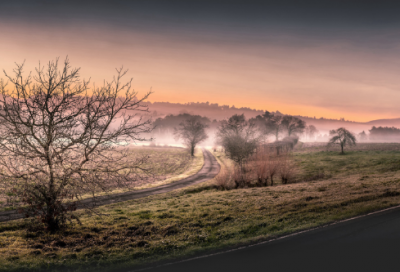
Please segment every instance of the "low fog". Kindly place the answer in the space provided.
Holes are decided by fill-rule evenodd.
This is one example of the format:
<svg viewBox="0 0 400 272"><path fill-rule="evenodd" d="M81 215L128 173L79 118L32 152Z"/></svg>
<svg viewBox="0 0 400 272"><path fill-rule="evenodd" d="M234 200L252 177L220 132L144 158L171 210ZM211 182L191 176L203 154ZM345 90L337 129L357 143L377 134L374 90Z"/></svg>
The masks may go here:
<svg viewBox="0 0 400 272"><path fill-rule="evenodd" d="M265 113L264 111L247 108L238 108L231 106L206 103L195 103L179 104L164 102L157 102L155 103L148 103L149 109L147 117L152 119L153 123L153 129L151 133L144 136L152 141L137 142L136 145L167 146L173 146L184 147L183 142L174 135L174 131L183 121L192 116L197 116L203 123L207 125L206 132L209 137L198 145L210 147L218 145L217 138L217 132L221 122L236 114L239 115L243 114L247 120L257 122L257 118L261 118ZM295 136L302 142L328 142L331 137L332 131L337 129L343 127L350 131L356 136L357 142L400 142L400 123L400 119L394 119L376 120L364 123L351 121L344 118L334 119L319 118L304 116L293 116L294 119L298 119L304 122L304 127L295 132ZM265 131L261 123L256 129L258 135L263 143L271 143L282 140L289 136L288 131L284 128L279 129L278 137L269 131ZM277 111L269 113L277 117L291 116Z"/></svg>

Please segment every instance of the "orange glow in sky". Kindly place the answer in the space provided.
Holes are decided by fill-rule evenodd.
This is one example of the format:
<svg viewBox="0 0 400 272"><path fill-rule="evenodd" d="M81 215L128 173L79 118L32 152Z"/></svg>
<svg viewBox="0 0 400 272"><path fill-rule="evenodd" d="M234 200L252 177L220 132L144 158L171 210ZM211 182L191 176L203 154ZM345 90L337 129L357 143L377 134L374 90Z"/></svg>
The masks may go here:
<svg viewBox="0 0 400 272"><path fill-rule="evenodd" d="M59 56L61 61L68 55L72 66L81 68L81 76L99 84L106 80L111 80L116 68L122 65L129 70L128 76L133 78L133 87L140 95L152 89L154 93L150 97L150 101L163 101L183 103L190 102L206 102L273 111L279 110L281 113L314 117L339 118L343 117L348 120L365 121L383 118L393 118L400 117L400 108L397 103L400 99L400 63L383 51L376 53L342 41L332 42L314 41L304 44L306 38L278 36L276 43L271 43L248 40L227 43L204 36L204 41L198 37L192 40L178 36L149 34L144 32L128 32L123 30L82 28L78 26L68 26L60 32L50 27L1 23L0 30L5 38L0 44L1 68L11 73L15 61L19 63L26 61L25 71L32 71L39 61L44 63ZM300 46L291 46L298 42Z"/></svg>

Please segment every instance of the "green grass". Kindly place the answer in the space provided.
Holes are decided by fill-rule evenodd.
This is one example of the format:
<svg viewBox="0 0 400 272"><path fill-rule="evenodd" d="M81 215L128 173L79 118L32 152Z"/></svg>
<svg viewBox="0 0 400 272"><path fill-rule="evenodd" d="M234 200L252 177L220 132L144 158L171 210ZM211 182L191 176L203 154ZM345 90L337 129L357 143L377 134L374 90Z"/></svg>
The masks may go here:
<svg viewBox="0 0 400 272"><path fill-rule="evenodd" d="M301 171L298 178L307 178L315 175L322 171L331 175L336 176L356 174L375 174L393 171L400 171L400 152L396 151L349 151L343 155L341 155L333 151L328 152L303 153L295 154L295 159L300 166Z"/></svg>
<svg viewBox="0 0 400 272"><path fill-rule="evenodd" d="M212 185L213 181L208 182L173 192L101 207L96 211L107 216L89 216L80 211L83 226L76 225L58 234L35 233L27 232L28 220L21 220L0 224L0 271L20 271L24 269L54 271L67 267L74 271L102 271L111 266L115 268L136 267L147 263L186 257L263 240L362 214L400 204L400 151L378 150L373 144L369 149L362 146L343 155L339 155L336 151L323 152L305 147L294 155L298 168L297 183L270 187L217 191ZM230 167L231 163L220 152L216 154L223 167ZM309 179L322 171L326 174L323 178L316 180ZM305 182L301 180L313 180Z"/></svg>

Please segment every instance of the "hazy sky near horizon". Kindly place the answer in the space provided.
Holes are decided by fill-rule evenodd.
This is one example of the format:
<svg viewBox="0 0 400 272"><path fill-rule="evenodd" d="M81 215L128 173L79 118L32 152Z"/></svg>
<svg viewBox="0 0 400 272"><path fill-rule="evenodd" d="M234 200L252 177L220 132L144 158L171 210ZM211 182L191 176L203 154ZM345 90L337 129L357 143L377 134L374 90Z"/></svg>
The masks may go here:
<svg viewBox="0 0 400 272"><path fill-rule="evenodd" d="M181 0L103 1L18 1L0 2L0 68L10 73L15 63L25 62L26 71L34 70L40 60L43 64L58 57L63 60L67 54L73 67L81 67L81 76L99 84L106 80L111 80L116 68L122 65L129 70L128 76L133 78L133 88L141 94L153 89L150 101L189 102L207 102L273 111L297 115L348 119L358 121L400 117L400 6L393 1L323 1L294 0L266 1L185 1Z"/></svg>

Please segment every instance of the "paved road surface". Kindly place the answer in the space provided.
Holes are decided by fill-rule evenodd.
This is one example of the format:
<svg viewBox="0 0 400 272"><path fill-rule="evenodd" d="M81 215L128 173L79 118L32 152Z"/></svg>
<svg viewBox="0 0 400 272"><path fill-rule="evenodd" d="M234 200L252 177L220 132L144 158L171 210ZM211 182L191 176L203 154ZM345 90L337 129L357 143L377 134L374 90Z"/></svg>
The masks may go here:
<svg viewBox="0 0 400 272"><path fill-rule="evenodd" d="M232 272L241 271L245 272L256 271L300 271L315 272L336 271L340 272L345 271L361 272L370 271L400 271L400 207L390 210L343 222L258 245L219 254L155 268L142 270L148 272L162 271L167 272L195 272L200 271L204 272L225 271Z"/></svg>
<svg viewBox="0 0 400 272"><path fill-rule="evenodd" d="M211 153L210 151L203 149L204 164L200 171L196 174L182 180L152 188L106 196L97 197L95 202L91 198L83 200L78 205L78 209L84 207L91 206L91 207L104 205L135 199L146 197L152 195L164 193L196 184L201 183L213 178L218 174L220 170L220 166L215 157ZM18 213L14 210L10 211L0 212L0 222L9 221L22 218L24 216Z"/></svg>

